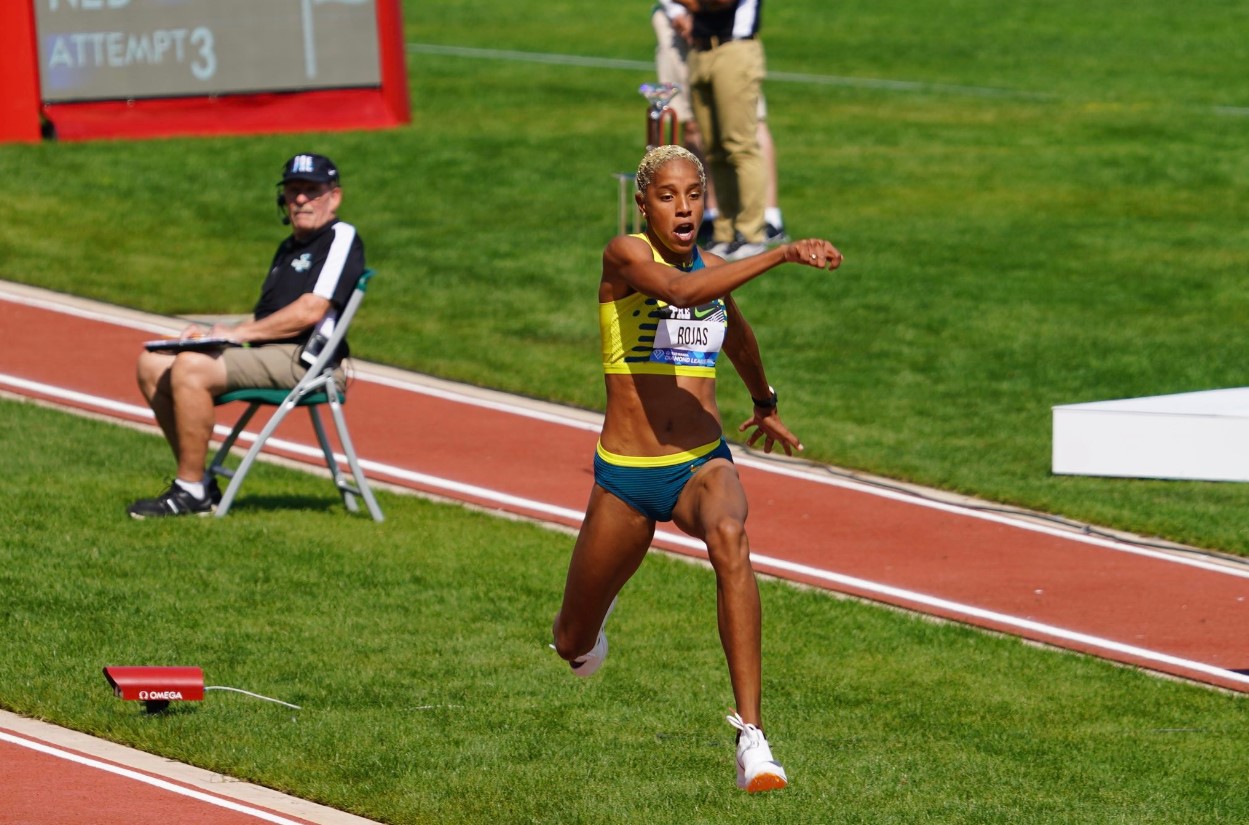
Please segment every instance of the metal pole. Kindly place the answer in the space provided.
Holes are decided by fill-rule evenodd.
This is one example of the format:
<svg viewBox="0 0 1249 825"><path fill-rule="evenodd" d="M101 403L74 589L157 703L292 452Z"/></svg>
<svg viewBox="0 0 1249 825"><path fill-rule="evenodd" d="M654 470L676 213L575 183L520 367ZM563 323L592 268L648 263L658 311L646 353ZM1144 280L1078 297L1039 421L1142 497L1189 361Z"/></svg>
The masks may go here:
<svg viewBox="0 0 1249 825"><path fill-rule="evenodd" d="M633 174L626 172L615 172L614 175L618 182L618 235L625 235L628 210L630 206L629 200L630 188L629 184L633 179ZM633 231L637 233L637 214L635 209L634 214Z"/></svg>

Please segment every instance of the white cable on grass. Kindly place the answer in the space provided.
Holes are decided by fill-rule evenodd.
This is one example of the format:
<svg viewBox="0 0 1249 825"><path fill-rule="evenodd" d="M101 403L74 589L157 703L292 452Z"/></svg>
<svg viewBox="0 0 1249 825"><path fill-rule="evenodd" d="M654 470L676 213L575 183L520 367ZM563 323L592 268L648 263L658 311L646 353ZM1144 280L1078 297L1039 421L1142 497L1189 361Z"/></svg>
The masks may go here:
<svg viewBox="0 0 1249 825"><path fill-rule="evenodd" d="M205 686L203 690L221 690L239 693L256 698L272 702L294 709L303 709L299 706L245 690L226 686Z"/></svg>

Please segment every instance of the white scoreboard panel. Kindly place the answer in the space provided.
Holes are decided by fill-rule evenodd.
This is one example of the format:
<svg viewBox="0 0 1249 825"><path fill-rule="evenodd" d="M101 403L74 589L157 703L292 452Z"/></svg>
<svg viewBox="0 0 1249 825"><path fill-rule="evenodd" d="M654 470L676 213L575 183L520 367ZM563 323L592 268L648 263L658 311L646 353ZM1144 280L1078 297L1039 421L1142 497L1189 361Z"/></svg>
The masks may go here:
<svg viewBox="0 0 1249 825"><path fill-rule="evenodd" d="M200 96L381 86L376 8L374 0L35 0L41 93L44 103Z"/></svg>

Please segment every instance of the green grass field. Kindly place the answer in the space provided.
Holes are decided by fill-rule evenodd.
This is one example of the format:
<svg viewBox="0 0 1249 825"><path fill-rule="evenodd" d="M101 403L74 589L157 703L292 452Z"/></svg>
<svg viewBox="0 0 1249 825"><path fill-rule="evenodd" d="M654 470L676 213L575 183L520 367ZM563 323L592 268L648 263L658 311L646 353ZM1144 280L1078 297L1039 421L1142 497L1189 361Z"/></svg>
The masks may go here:
<svg viewBox="0 0 1249 825"><path fill-rule="evenodd" d="M791 788L766 798L743 795L733 787L733 731L721 718L732 700L714 627L714 583L709 569L662 556L651 557L626 589L612 621L612 656L594 680L578 681L546 646L572 538L563 533L383 492L386 523L346 517L328 481L269 466L259 466L230 518L132 523L121 514L129 496L150 486L168 456L160 438L19 403L0 401L0 448L8 460L0 509L0 706L389 822L906 823L1225 823L1249 818L1242 766L1249 757L1243 699L966 628L942 624L776 582L765 582L765 703L775 750L794 779ZM222 691L155 717L113 697L100 671L105 664L191 663L203 667L207 684L245 689L301 706L300 711Z"/></svg>
<svg viewBox="0 0 1249 825"><path fill-rule="evenodd" d="M413 499L385 496L386 524L346 518L323 480L265 468L229 520L134 525L121 518L125 502L156 489L169 457L158 438L5 401L0 486L0 705L391 822L1237 822L1246 820L1242 699L774 583L765 586L766 711L777 752L795 779L788 792L756 800L733 792L727 682L713 632L710 573L664 557L649 559L614 619L613 656L600 680L575 681L545 648L571 538ZM1248 556L1245 485L1055 477L1050 474L1050 408L1057 404L1245 385L1249 215L1248 96L1243 89L1245 6L1055 1L1015 8L980 0L790 1L766 6L770 117L780 156L781 199L791 234L829 236L847 256L835 275L783 268L740 290L790 422L815 460ZM367 359L592 409L602 406L593 300L600 249L616 228L616 171L634 168L643 148L641 82L652 79L647 5L447 0L405 4L414 123L382 132L0 146L0 277L164 313L247 312L281 229L271 199L281 162L294 151L325 151L344 168L346 218L359 225L378 276L353 334L353 350ZM154 719L110 697L99 668L140 659L201 663L210 679L304 705L300 713L226 694ZM586 57L579 63L458 56L458 48ZM728 421L747 415L747 393L727 374L721 397Z"/></svg>

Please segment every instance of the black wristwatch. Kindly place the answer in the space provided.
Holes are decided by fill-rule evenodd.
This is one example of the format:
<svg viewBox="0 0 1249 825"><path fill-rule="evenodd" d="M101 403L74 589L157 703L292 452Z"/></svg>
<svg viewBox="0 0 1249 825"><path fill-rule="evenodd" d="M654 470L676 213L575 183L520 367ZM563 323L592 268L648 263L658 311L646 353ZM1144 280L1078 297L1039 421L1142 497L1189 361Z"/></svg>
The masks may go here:
<svg viewBox="0 0 1249 825"><path fill-rule="evenodd" d="M756 408L768 410L777 408L778 404L778 397L775 389L769 386L770 397L764 399L756 398L752 396L752 400Z"/></svg>

